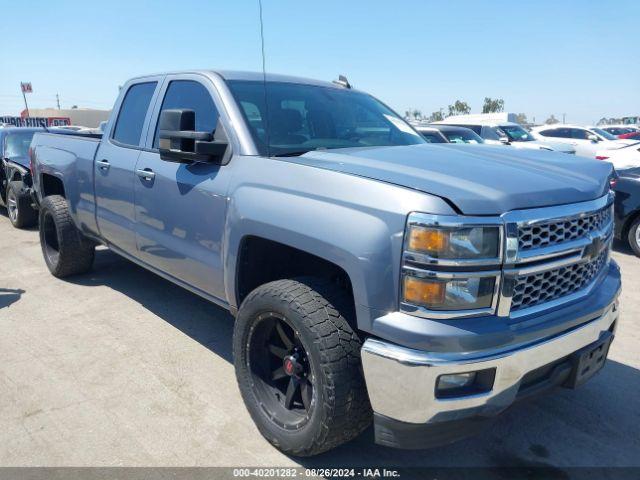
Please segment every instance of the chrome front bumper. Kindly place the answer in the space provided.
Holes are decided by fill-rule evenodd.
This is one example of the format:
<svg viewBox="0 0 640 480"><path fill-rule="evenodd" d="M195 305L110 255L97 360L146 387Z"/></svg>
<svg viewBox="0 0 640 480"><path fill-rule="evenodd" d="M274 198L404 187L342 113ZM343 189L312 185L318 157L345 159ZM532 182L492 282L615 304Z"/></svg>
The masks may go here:
<svg viewBox="0 0 640 480"><path fill-rule="evenodd" d="M361 355L369 397L375 413L397 421L413 424L431 424L481 416L488 417L497 415L516 400L521 381L527 373L561 359L598 340L601 334L609 330L618 316L617 297L607 308L602 315L578 327L549 339L501 350L497 349L489 351L456 353L431 353L410 349L372 338L365 341ZM436 386L439 375L461 373L496 368L493 388L488 392L452 398L435 398Z"/></svg>

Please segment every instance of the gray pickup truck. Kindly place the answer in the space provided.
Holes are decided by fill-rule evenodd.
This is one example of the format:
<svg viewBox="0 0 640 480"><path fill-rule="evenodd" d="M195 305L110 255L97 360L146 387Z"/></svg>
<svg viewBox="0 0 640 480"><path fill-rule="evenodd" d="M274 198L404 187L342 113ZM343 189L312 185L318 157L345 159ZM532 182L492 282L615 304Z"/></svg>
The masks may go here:
<svg viewBox="0 0 640 480"><path fill-rule="evenodd" d="M232 72L195 71L134 78L124 85L102 139L36 134L31 147L35 187L40 207L40 237L45 261L53 276L64 277L91 269L97 243L230 311L236 317L233 344L235 369L242 397L260 432L276 447L292 455L315 455L356 437L373 421L377 443L402 448L421 448L447 443L473 433L516 401L556 386L577 387L603 367L617 324L620 272L610 255L612 232L612 199L609 164L552 152L520 151L481 145L429 145L389 107L345 82L329 83L283 76Z"/></svg>

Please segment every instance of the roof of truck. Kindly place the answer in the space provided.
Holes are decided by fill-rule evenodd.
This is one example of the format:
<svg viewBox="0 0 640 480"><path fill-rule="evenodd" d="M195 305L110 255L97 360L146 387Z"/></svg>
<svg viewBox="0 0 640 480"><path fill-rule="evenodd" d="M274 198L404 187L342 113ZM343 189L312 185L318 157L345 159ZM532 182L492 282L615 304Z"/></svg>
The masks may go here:
<svg viewBox="0 0 640 480"><path fill-rule="evenodd" d="M265 77L262 72L237 71L231 70L184 70L182 71L172 71L140 76L134 78L133 80L141 79L160 75L193 74L209 75L214 74L219 76L225 80L263 81ZM340 89L345 87L335 84L330 81L322 81L314 79L271 73L266 73L266 81L275 82L296 83L336 88Z"/></svg>

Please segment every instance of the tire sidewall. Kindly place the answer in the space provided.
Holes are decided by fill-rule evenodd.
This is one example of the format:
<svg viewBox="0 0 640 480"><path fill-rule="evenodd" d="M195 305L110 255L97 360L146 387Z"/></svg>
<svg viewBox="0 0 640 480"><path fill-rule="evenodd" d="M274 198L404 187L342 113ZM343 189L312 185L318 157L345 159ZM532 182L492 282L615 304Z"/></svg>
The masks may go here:
<svg viewBox="0 0 640 480"><path fill-rule="evenodd" d="M54 209L52 207L48 198L45 198L41 206L39 214L39 222L40 226L39 231L40 240L43 256L46 264L50 271L55 274L56 273L60 257L62 253L62 240ZM50 258L46 250L45 231L46 219L47 215L51 217L51 221L54 227L55 232L59 247L58 262L55 263L51 262Z"/></svg>
<svg viewBox="0 0 640 480"><path fill-rule="evenodd" d="M8 198L11 192L16 202L16 218L14 222L9 215L9 220L15 228L25 228L34 225L37 221L37 212L31 205L32 202L29 189L22 180L12 180L7 186L6 194L7 200L6 205L8 210Z"/></svg>
<svg viewBox="0 0 640 480"><path fill-rule="evenodd" d="M629 229L628 236L628 242L635 255L640 257L640 244L636 240L636 235L639 228L640 230L640 217L634 221Z"/></svg>
<svg viewBox="0 0 640 480"><path fill-rule="evenodd" d="M15 228L20 228L21 224L21 211L20 204L21 206L20 195L20 191L16 191L16 187L14 182L10 182L7 187L6 196L6 202L7 214L10 222ZM16 204L16 216L15 220L11 218L9 210L9 196L13 194Z"/></svg>
<svg viewBox="0 0 640 480"><path fill-rule="evenodd" d="M242 396L251 416L263 435L275 445L285 450L309 447L317 440L322 428L322 409L326 407L326 392L327 380L323 374L321 367L321 355L315 344L313 334L302 320L301 313L284 302L274 297L272 299L258 298L249 305L244 305L240 308L236 321L234 336L234 364ZM252 377L248 364L248 356L249 352L248 343L257 324L259 315L270 312L274 312L283 316L297 331L309 358L314 381L314 403L311 415L306 424L298 430L292 431L284 429L277 425L268 417L260 406L252 385Z"/></svg>

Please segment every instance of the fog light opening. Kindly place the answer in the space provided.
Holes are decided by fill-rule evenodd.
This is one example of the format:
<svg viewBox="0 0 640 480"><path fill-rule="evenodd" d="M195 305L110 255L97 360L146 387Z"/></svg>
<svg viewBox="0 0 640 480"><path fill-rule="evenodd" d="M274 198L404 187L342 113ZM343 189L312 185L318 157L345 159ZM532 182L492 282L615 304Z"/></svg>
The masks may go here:
<svg viewBox="0 0 640 480"><path fill-rule="evenodd" d="M436 383L435 394L436 398L446 398L461 397L488 392L492 390L495 378L496 368L491 368L477 371L448 374L444 374L439 376Z"/></svg>

